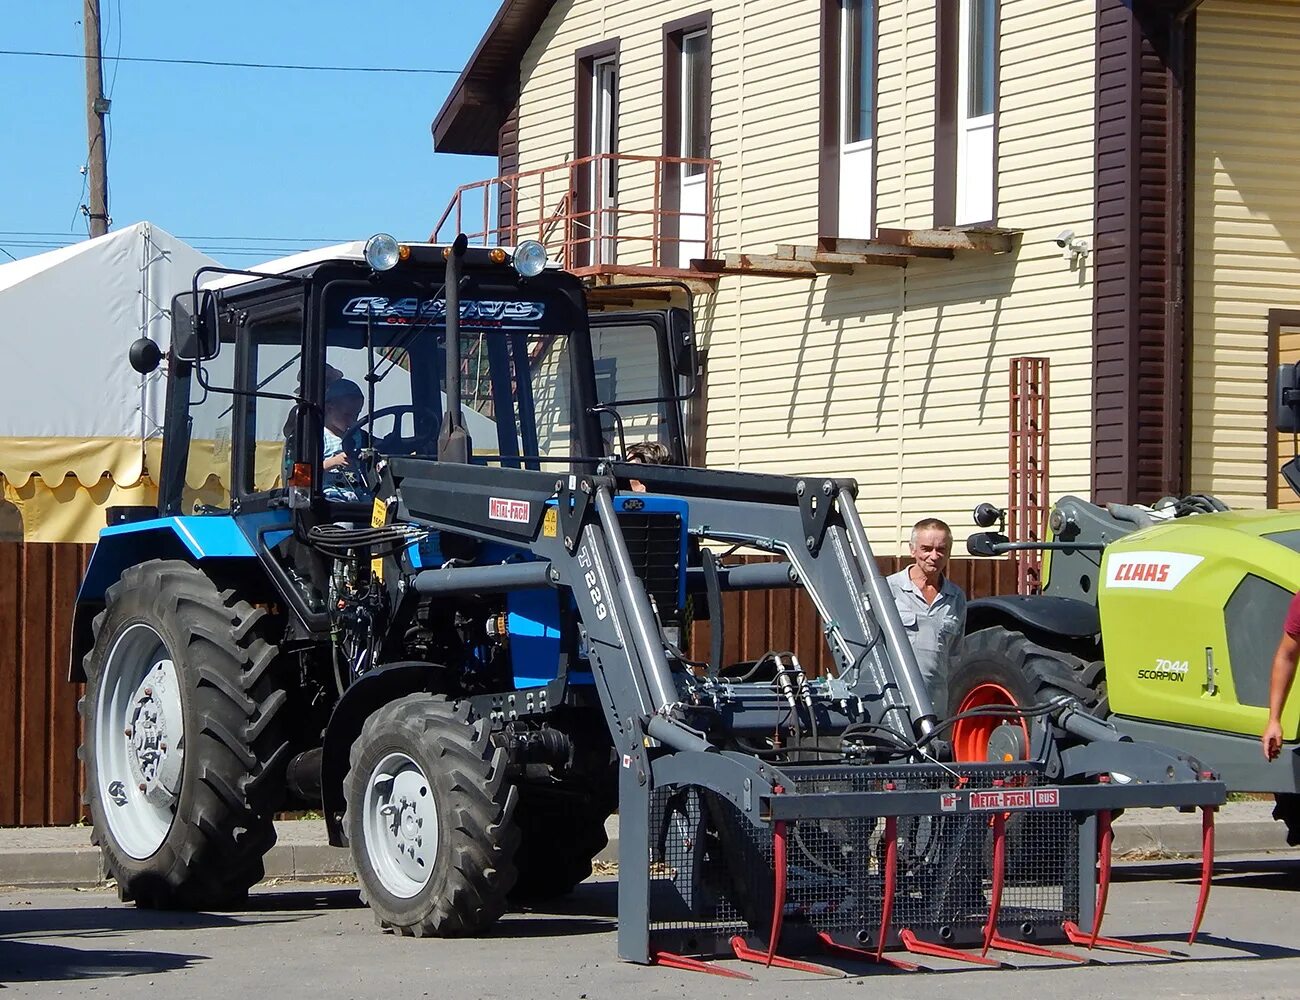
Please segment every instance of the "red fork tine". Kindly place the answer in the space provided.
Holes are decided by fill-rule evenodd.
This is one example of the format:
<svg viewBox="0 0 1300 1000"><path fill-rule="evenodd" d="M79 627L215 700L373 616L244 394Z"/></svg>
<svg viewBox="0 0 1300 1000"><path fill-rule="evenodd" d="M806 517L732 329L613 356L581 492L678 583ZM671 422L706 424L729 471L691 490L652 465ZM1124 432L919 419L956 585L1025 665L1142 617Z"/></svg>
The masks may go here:
<svg viewBox="0 0 1300 1000"><path fill-rule="evenodd" d="M1202 808L1203 844L1202 871L1198 899L1191 931L1188 940L1189 945L1194 944L1200 928L1209 897L1212 881L1214 861L1215 827L1215 807L1206 806Z"/></svg>
<svg viewBox="0 0 1300 1000"><path fill-rule="evenodd" d="M774 824L774 900L770 937L765 966L770 968L773 963L782 927L786 894L787 864L786 822L778 820ZM773 789L773 794L783 794L784 790L783 786L777 785Z"/></svg>
<svg viewBox="0 0 1300 1000"><path fill-rule="evenodd" d="M652 964L684 971L688 971L754 982L754 978L746 973L711 964L692 958L668 952L656 952L651 955L650 960Z"/></svg>
<svg viewBox="0 0 1300 1000"><path fill-rule="evenodd" d="M1110 810L1102 810L1097 814L1099 833L1099 849L1098 882L1095 912L1088 945L1089 949L1094 949L1098 940L1106 905L1111 876L1112 847L1113 843L1112 816Z"/></svg>
<svg viewBox="0 0 1300 1000"><path fill-rule="evenodd" d="M876 952L876 961L882 961L892 913L896 886L897 864L897 817L886 817L884 830L885 846L885 857L884 882L880 927Z"/></svg>
<svg viewBox="0 0 1300 1000"><path fill-rule="evenodd" d="M993 847L990 900L988 918L984 928L984 944L982 954L986 956L997 935L997 925L1005 875L1006 845L1006 813L996 813L992 820L993 832Z"/></svg>

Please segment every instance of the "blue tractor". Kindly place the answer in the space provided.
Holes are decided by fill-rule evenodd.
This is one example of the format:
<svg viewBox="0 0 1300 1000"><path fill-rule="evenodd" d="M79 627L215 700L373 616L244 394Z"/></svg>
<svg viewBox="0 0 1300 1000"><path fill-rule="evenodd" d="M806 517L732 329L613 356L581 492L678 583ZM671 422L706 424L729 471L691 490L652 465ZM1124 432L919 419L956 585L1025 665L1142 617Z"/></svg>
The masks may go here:
<svg viewBox="0 0 1300 1000"><path fill-rule="evenodd" d="M158 507L112 509L77 598L71 679L85 682L83 753L94 836L123 898L145 906L206 908L236 905L260 878L280 810L321 809L332 843L350 847L363 894L382 925L408 935L462 935L485 931L515 898L561 895L589 875L611 811L620 809L619 954L691 967L691 956L814 947L879 959L886 945L944 955L963 943L1021 952L1054 935L1097 942L1109 866L1090 863L1107 849L1110 811L1130 805L1205 807L1224 801L1223 785L1187 755L1125 738L1069 700L975 710L1028 734L1022 759L954 763L948 733L955 720L937 714L860 520L853 481L688 468L683 406L696 392L697 359L688 309L590 316L584 286L531 242L512 249L406 243L382 235L264 272L204 269L174 302ZM728 591L802 589L820 617L831 668L817 677L788 649L738 664L726 655ZM1028 810L1044 817L1033 866L1007 866L1005 819ZM157 371L164 355L147 339L131 348L137 371ZM690 658L689 628L708 620L708 658ZM738 550L766 552L768 561L736 562Z"/></svg>

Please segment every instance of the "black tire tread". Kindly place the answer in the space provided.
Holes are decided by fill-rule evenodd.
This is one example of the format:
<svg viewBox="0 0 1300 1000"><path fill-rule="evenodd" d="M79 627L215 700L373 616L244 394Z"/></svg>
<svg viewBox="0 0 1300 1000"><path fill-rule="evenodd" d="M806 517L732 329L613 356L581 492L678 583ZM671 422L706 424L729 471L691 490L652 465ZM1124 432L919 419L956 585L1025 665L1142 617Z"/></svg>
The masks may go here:
<svg viewBox="0 0 1300 1000"><path fill-rule="evenodd" d="M342 824L349 833L363 901L371 907L380 926L410 937L452 937L482 934L507 910L507 898L517 879L514 859L519 843L519 830L514 820L519 790L507 780L506 750L492 746L487 721L471 717L467 702L456 703L437 695L415 694L395 700L369 716L351 750L348 773L344 780L347 806ZM357 817L352 814L368 776L361 774L358 765L367 748L378 741L392 742L395 738L403 743L412 757L442 764L443 775L426 775L437 786L439 777L446 779L453 800L446 805L455 822L440 828L440 852L451 850L446 879L441 887L432 884L423 912L414 919L402 919L385 905L382 895L367 884L367 872L359 857L365 849Z"/></svg>
<svg viewBox="0 0 1300 1000"><path fill-rule="evenodd" d="M593 794L579 797L547 795L545 791L529 793L524 790L517 815L522 839L516 860L519 876L513 894L515 898L540 901L567 895L593 874L593 860L609 844L605 823L613 811L614 803L605 800L609 797Z"/></svg>
<svg viewBox="0 0 1300 1000"><path fill-rule="evenodd" d="M263 855L276 842L272 814L279 803L288 748L284 723L285 695L266 669L279 652L265 635L266 612L241 599L234 590L220 590L200 569L186 562L153 560L128 568L106 592L106 608L93 621L95 645L84 659L88 695L79 702L86 738L79 754L89 762L94 712L90 696L102 667L99 640L107 623L120 607L129 621L170 622L178 633L189 637L185 648L171 650L191 702L187 722L200 719L199 726L187 726L185 772L176 819L158 851L142 864L121 853L106 830L93 776L88 779L86 799L94 822L93 841L101 846L108 871L117 881L121 897L142 906L171 909L220 908L238 904L264 875Z"/></svg>

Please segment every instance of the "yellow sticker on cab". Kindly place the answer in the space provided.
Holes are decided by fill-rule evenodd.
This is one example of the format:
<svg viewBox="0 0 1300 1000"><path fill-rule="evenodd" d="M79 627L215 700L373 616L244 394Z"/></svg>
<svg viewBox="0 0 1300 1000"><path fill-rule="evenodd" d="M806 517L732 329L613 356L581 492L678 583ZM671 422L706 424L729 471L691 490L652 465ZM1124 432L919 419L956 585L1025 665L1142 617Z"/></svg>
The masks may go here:
<svg viewBox="0 0 1300 1000"><path fill-rule="evenodd" d="M558 531L558 509L554 507L547 507L544 514L543 527L543 536L552 538L557 537Z"/></svg>

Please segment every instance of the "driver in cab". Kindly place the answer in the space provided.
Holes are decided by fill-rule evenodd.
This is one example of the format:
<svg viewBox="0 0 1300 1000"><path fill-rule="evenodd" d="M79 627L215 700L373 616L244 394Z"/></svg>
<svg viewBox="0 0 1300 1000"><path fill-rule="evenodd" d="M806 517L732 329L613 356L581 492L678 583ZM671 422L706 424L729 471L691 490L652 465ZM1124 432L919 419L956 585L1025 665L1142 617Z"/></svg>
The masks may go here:
<svg viewBox="0 0 1300 1000"><path fill-rule="evenodd" d="M353 459L360 445L354 428L364 404L364 396L357 383L345 378L338 378L330 383L326 389L323 408L323 459L322 468L326 475L327 487L344 487L344 473L360 471Z"/></svg>
<svg viewBox="0 0 1300 1000"><path fill-rule="evenodd" d="M323 409L324 427L323 469L327 471L338 471L348 468L355 468L349 455L357 450L355 435L349 436L349 432L357 421L364 404L364 396L357 383L345 378L341 378L332 382L326 390Z"/></svg>

